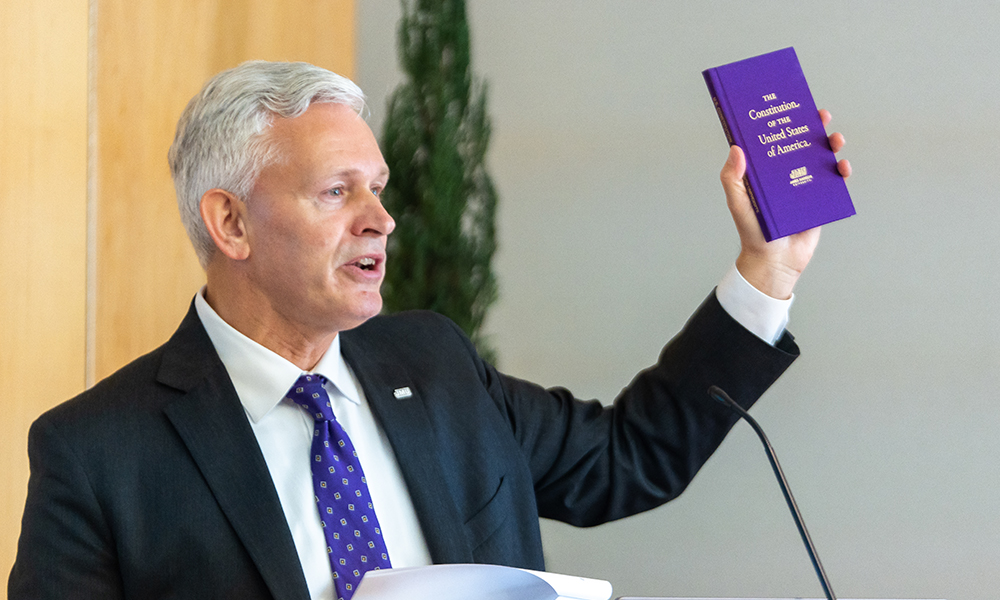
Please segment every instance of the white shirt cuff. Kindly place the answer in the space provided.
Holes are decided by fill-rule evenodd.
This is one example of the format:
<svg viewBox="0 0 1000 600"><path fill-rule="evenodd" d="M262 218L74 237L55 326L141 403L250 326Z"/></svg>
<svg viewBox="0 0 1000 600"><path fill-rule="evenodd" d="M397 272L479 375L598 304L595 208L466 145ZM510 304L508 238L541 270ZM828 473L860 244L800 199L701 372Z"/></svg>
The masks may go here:
<svg viewBox="0 0 1000 600"><path fill-rule="evenodd" d="M774 345L784 332L789 319L789 311L794 299L794 295L786 300L775 299L759 291L743 278L734 264L723 278L716 289L717 299L725 311L744 327L769 344Z"/></svg>

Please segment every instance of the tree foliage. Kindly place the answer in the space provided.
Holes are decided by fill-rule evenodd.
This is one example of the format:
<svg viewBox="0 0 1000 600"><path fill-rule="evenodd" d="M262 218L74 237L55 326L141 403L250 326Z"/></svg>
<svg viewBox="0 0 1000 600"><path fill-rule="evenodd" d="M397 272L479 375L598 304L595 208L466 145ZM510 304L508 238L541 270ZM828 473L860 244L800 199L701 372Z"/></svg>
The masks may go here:
<svg viewBox="0 0 1000 600"><path fill-rule="evenodd" d="M383 151L392 175L382 197L386 207L398 225L389 240L389 257L383 295L386 310L393 312L410 309L429 309L448 316L466 332L486 358L493 356L480 331L488 309L497 299L497 283L490 264L496 248L495 231L496 192L484 164L490 133L485 84L475 79L471 71L469 31L463 0L402 0L403 15L398 32L399 53L405 80L391 95L383 133Z"/></svg>

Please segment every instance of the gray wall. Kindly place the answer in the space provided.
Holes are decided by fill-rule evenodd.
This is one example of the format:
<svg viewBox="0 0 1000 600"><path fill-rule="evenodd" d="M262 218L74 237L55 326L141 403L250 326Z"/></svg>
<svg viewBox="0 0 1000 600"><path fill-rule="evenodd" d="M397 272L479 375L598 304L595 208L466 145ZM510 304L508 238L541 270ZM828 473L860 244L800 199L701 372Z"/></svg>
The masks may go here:
<svg viewBox="0 0 1000 600"><path fill-rule="evenodd" d="M488 80L495 135L489 162L500 193L500 251L495 261L503 294L489 321L505 371L548 385L566 385L580 396L610 400L638 369L654 361L659 349L716 283L739 251L717 176L727 148L700 74L701 69L791 45L795 46L818 104L834 112L832 128L844 132L855 174L848 183L859 215L825 228L817 255L799 285L791 325L804 355L753 410L777 449L837 594L843 597L944 597L955 600L996 598L1000 584L1000 505L998 501L1000 352L998 205L1000 10L994 2L824 2L471 0L469 5L476 71ZM758 442L746 425L739 425L680 499L648 514L587 531L543 522L549 570L611 579L616 594L711 596L818 596L822 594ZM375 131L381 129L385 99L398 80L394 42L399 9L396 0L359 1L358 81L371 97Z"/></svg>

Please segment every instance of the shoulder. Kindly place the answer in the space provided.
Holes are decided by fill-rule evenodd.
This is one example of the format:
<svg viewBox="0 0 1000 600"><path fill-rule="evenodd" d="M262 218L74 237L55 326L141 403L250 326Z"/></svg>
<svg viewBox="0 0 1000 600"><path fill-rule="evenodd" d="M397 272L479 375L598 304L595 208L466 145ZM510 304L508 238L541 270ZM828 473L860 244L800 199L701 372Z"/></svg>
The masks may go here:
<svg viewBox="0 0 1000 600"><path fill-rule="evenodd" d="M46 412L37 420L33 430L45 427L73 436L106 438L118 435L129 435L138 428L146 427L164 419L163 408L197 385L213 373L225 371L195 313L191 310L168 341L150 352L133 360L89 389Z"/></svg>
<svg viewBox="0 0 1000 600"><path fill-rule="evenodd" d="M164 430L163 413L159 409L165 402L164 397L155 393L155 374L161 358L161 351L157 350L135 360L101 381L93 387L45 412L34 421L28 433L28 453L33 476L72 465L89 473L102 472L110 465L120 465L123 457L133 455L137 448L141 448L144 435L153 430Z"/></svg>
<svg viewBox="0 0 1000 600"><path fill-rule="evenodd" d="M143 413L160 413L164 405L195 386L211 374L224 370L204 329L193 308L193 303L187 314L169 340L150 352L133 360L79 395L59 405L42 415L40 419L55 422L77 422L88 419L105 420L118 416L136 415Z"/></svg>
<svg viewBox="0 0 1000 600"><path fill-rule="evenodd" d="M156 387L155 378L162 360L162 347L134 360L99 382L91 388L49 410L38 419L54 423L78 422L82 420L99 419L125 411L133 411L142 406L142 399L150 397L150 390Z"/></svg>
<svg viewBox="0 0 1000 600"><path fill-rule="evenodd" d="M438 378L453 381L466 377L482 382L488 378L488 366L479 356L473 344L457 325L442 315L429 311L407 311L399 313L374 317L355 329L342 332L341 349L349 364L357 370L392 368L404 368L420 379Z"/></svg>
<svg viewBox="0 0 1000 600"><path fill-rule="evenodd" d="M412 310L388 315L379 315L370 319L358 327L345 333L346 336L387 334L395 336L406 335L451 334L460 329L450 319L438 313L427 310Z"/></svg>
<svg viewBox="0 0 1000 600"><path fill-rule="evenodd" d="M432 311L420 310L402 312L390 315L381 315L374 317L355 329L343 333L344 343L377 346L385 350L393 349L403 352L425 352L431 349L439 353L453 347L457 350L468 352L474 352L472 344L458 326L448 318Z"/></svg>

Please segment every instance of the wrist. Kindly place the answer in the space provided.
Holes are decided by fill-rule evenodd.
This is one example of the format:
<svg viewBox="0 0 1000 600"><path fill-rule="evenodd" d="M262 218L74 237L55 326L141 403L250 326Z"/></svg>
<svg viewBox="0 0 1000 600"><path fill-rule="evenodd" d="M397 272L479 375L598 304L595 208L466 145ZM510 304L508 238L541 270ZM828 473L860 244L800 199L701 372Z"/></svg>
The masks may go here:
<svg viewBox="0 0 1000 600"><path fill-rule="evenodd" d="M802 272L742 251L736 261L736 267L742 277L757 290L766 295L779 300L786 300L792 297L793 288Z"/></svg>

